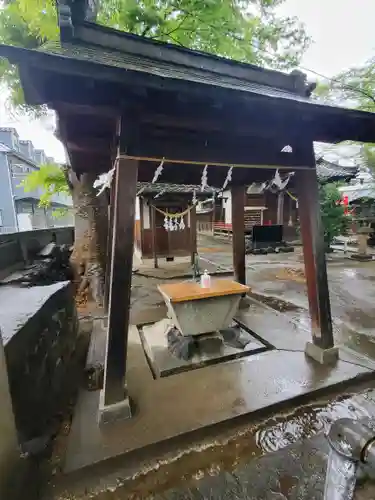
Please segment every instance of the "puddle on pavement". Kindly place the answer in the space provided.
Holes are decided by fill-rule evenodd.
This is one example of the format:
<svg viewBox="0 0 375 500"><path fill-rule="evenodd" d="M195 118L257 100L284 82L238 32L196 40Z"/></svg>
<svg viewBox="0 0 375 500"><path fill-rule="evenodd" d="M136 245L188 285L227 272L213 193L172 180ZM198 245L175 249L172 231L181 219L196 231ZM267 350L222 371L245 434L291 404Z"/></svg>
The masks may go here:
<svg viewBox="0 0 375 500"><path fill-rule="evenodd" d="M354 308L347 309L345 312L348 319L353 325L358 325L359 328L367 329L371 329L375 328L375 312L370 314L361 309L352 307Z"/></svg>
<svg viewBox="0 0 375 500"><path fill-rule="evenodd" d="M280 312L296 311L301 309L293 303L281 300L273 296L269 296L261 294L254 292L249 292L248 295L258 301Z"/></svg>
<svg viewBox="0 0 375 500"><path fill-rule="evenodd" d="M341 271L341 272L345 277L352 278L356 278L358 274L358 271L356 269L350 268L346 268Z"/></svg>
<svg viewBox="0 0 375 500"><path fill-rule="evenodd" d="M375 360L375 313L372 315L361 309L352 306L351 308L345 308L341 317L343 319L333 318L333 331L335 343L344 345ZM292 303L275 297L251 292L249 295L258 301L274 309L279 312L285 313L286 317L293 323L304 330L310 331L311 323L309 312L307 310Z"/></svg>
<svg viewBox="0 0 375 500"><path fill-rule="evenodd" d="M146 465L132 478L117 487L111 492L107 492L98 497L102 500L148 498L171 488L185 487L194 479L217 474L221 471L231 471L241 463L246 463L265 454L279 450L299 440L307 438L325 430L333 420L344 417L357 418L372 416L365 404L363 406L357 396L343 395L332 402L322 401L296 409L293 413L275 416L262 423L240 427L214 440L207 440L184 449L180 453ZM361 353L366 354L375 359L375 338L362 334L344 326L340 320L334 323L334 339ZM310 321L308 311L294 304L273 296L268 296L252 292L252 297L278 311L286 313L287 317L305 329L310 329ZM375 328L375 318L358 308L349 305L352 296L342 298L341 308L353 325L360 325L364 328ZM355 270L349 268L340 270L341 277L348 281L348 285L365 280L375 280L372 276L364 276ZM288 289L300 288L302 284L291 281L287 283ZM270 270L256 273L257 278L264 273L270 274ZM331 280L335 284L337 277Z"/></svg>
<svg viewBox="0 0 375 500"><path fill-rule="evenodd" d="M284 418L276 417L275 419L269 420L264 428L260 428L256 433L256 445L264 452L271 452L276 451L295 442L295 441L311 437L319 432L328 430L329 426L334 420L345 417L352 418L371 417L370 413L356 401L354 403L351 397L340 399L326 405L321 405L298 408L290 418ZM274 420L274 424L272 426L272 420Z"/></svg>
<svg viewBox="0 0 375 500"><path fill-rule="evenodd" d="M194 479L200 479L209 475L216 475L224 471L233 471L238 465L246 463L267 453L279 450L295 442L312 436L327 429L329 425L333 420L344 417L355 418L367 417L371 416L369 409L371 403L366 404L366 393L364 399L356 396L345 395L338 397L333 402L323 401L301 407L288 414L280 414L260 423L249 426L243 426L231 431L217 439L204 441L165 459L149 464L135 476L116 488L116 495L108 491L99 496L100 500L127 499L145 499L172 488L181 488L188 487Z"/></svg>
<svg viewBox="0 0 375 500"><path fill-rule="evenodd" d="M375 336L359 333L348 329L348 334L343 335L343 332L340 332L340 341L353 350L371 359L375 359Z"/></svg>

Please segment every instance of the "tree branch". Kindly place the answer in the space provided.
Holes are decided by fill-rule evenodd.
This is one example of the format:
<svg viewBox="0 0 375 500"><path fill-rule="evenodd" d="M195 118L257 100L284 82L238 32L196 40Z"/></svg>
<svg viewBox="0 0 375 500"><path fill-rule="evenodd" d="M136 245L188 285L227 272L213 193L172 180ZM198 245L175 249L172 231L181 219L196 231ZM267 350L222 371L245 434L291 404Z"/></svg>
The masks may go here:
<svg viewBox="0 0 375 500"><path fill-rule="evenodd" d="M186 47L174 37L170 35L168 36L178 45L182 47Z"/></svg>

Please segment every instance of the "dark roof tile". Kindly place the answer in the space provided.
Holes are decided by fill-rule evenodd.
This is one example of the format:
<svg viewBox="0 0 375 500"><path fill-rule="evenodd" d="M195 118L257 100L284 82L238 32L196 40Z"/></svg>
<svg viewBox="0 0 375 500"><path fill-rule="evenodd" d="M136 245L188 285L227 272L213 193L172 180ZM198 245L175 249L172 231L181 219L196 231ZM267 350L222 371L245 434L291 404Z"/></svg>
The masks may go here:
<svg viewBox="0 0 375 500"><path fill-rule="evenodd" d="M356 166L341 166L323 159L319 159L317 162L317 175L320 181L329 182L344 180L349 180L355 177L360 169Z"/></svg>
<svg viewBox="0 0 375 500"><path fill-rule="evenodd" d="M291 92L273 87L257 84L245 79L241 79L208 71L177 64L124 52L116 50L109 50L99 46L93 45L81 45L65 42L62 44L59 42L49 42L41 47L38 51L58 55L68 58L101 64L106 66L151 74L165 78L170 78L210 85L242 91L248 92L269 97L281 98L304 102L311 102L310 98L301 96Z"/></svg>

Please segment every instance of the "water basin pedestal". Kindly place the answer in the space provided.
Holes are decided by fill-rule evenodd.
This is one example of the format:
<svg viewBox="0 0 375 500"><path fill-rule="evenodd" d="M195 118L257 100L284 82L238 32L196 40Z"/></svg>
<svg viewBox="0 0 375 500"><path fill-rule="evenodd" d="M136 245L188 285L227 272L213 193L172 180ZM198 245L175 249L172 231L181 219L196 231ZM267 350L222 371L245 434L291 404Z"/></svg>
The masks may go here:
<svg viewBox="0 0 375 500"><path fill-rule="evenodd" d="M222 330L229 327L238 308L242 296L249 291L249 287L231 280L217 280L212 282L210 288L203 288L197 283L191 282L159 285L158 288L164 299L167 307L169 319L170 317L182 336L197 336Z"/></svg>
<svg viewBox="0 0 375 500"><path fill-rule="evenodd" d="M224 350L224 343L232 340L233 337L241 335L238 328L233 336L233 318L238 309L242 296L249 291L249 287L230 280L215 280L209 288L202 288L197 282L188 282L160 285L158 288L164 298L168 312L167 327L165 331L169 351L176 357L187 361L195 357L205 358L209 356L222 355Z"/></svg>

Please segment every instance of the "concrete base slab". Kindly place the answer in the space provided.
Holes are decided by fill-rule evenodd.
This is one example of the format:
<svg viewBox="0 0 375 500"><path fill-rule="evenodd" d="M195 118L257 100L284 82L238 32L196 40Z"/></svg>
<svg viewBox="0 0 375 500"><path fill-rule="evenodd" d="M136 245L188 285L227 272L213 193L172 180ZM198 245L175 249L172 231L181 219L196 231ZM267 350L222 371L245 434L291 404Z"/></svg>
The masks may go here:
<svg viewBox="0 0 375 500"><path fill-rule="evenodd" d="M342 390L344 384L374 377L374 369L348 354L345 360L339 360L335 366L320 365L306 358L303 352L268 351L259 355L251 356L154 380L147 361L137 328L132 326L129 331L127 384L130 396L135 403L137 410L131 419L116 422L116 424L99 427L97 420L100 391L80 391L68 441L65 462L65 472L72 472L117 457L122 464L128 464L143 455L149 459L160 455L163 445L165 450L175 445L178 438L191 441L198 431L212 426L246 416L246 420L267 416L281 410L325 394L328 389Z"/></svg>
<svg viewBox="0 0 375 500"><path fill-rule="evenodd" d="M203 367L209 365L223 362L253 354L258 354L268 349L242 328L240 337L245 347L236 347L227 343L223 343L221 349L210 351L206 350L195 353L191 359L187 360L181 359L170 352L166 333L170 327L171 319L164 319L152 325L145 326L139 330L143 346L155 377L166 377L170 375ZM227 337L229 340L229 333Z"/></svg>
<svg viewBox="0 0 375 500"><path fill-rule="evenodd" d="M305 354L319 363L323 365L335 364L339 358L339 350L336 346L328 349L323 349L316 345L310 342L307 342L305 348Z"/></svg>
<svg viewBox="0 0 375 500"><path fill-rule="evenodd" d="M285 314L280 313L273 309L248 296L249 307L244 310L239 310L234 319L238 321L259 337L265 344L277 349L288 349L295 351L304 352L306 341L311 340L311 333L300 325L293 323L287 318Z"/></svg>
<svg viewBox="0 0 375 500"><path fill-rule="evenodd" d="M98 422L99 426L103 426L115 423L116 422L128 419L132 417L132 413L130 401L129 397L125 397L123 401L110 405L104 405L104 388L100 392L99 404L98 413Z"/></svg>

